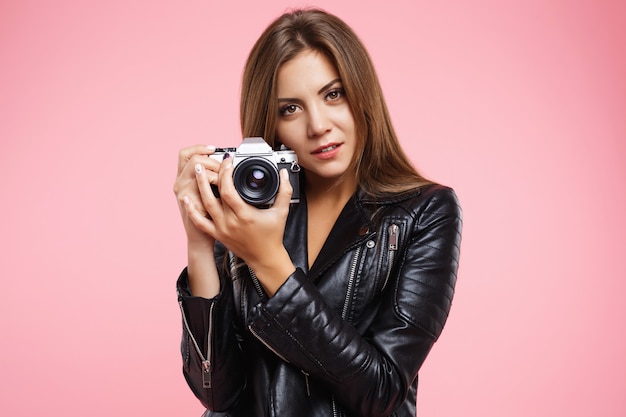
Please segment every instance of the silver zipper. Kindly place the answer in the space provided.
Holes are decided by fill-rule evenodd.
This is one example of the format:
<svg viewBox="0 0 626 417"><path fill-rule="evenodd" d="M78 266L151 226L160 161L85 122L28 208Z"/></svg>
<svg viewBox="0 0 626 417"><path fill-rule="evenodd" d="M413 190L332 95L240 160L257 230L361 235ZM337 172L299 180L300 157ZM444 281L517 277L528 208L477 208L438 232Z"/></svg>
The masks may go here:
<svg viewBox="0 0 626 417"><path fill-rule="evenodd" d="M249 330L255 337L257 339L265 346L277 356L282 360L287 363L289 363L289 361L271 346L261 338L259 334L254 329L251 324L247 326Z"/></svg>
<svg viewBox="0 0 626 417"><path fill-rule="evenodd" d="M336 404L334 395L331 396L331 401L333 417L338 417L339 415Z"/></svg>
<svg viewBox="0 0 626 417"><path fill-rule="evenodd" d="M395 254L398 248L398 233L399 227L395 224L391 224L388 229L389 236L388 251L388 265L387 272L381 291L385 288L388 282L391 272L393 265Z"/></svg>
<svg viewBox="0 0 626 417"><path fill-rule="evenodd" d="M350 266L348 285L342 311L342 319L346 320L350 301L354 285L354 281L356 276L356 270L358 263L359 258L362 250L362 246L358 246L356 250ZM339 413L335 399L334 395L332 395L331 398L332 409L333 417L339 417Z"/></svg>
<svg viewBox="0 0 626 417"><path fill-rule="evenodd" d="M307 396L311 396L310 390L309 379L309 373L308 373L303 370L300 371L305 375L305 380Z"/></svg>
<svg viewBox="0 0 626 417"><path fill-rule="evenodd" d="M268 297L262 287L260 282L253 270L248 267L249 272L252 279L253 284L261 300L263 300Z"/></svg>
<svg viewBox="0 0 626 417"><path fill-rule="evenodd" d="M179 305L183 319L184 324L188 334L191 339L197 353L201 359L203 383L203 388L211 388L212 383L211 378L212 371L211 354L211 344L213 328L213 312L215 303L211 304L209 312L209 324L207 346L207 357L205 358L196 340L191 331L183 308L182 301L179 301Z"/></svg>
<svg viewBox="0 0 626 417"><path fill-rule="evenodd" d="M258 340L267 348L283 361L286 363L291 363L287 359L266 342L265 342L252 326L253 325L248 325L248 329L254 336ZM310 391L309 376L310 374L303 370L301 371L305 378L305 381L307 396L311 397Z"/></svg>
<svg viewBox="0 0 626 417"><path fill-rule="evenodd" d="M348 311L350 298L353 290L355 277L356 275L356 270L358 262L359 257L362 250L362 246L358 246L356 250L350 266L348 285L346 292L346 295L342 312L342 318L346 321Z"/></svg>

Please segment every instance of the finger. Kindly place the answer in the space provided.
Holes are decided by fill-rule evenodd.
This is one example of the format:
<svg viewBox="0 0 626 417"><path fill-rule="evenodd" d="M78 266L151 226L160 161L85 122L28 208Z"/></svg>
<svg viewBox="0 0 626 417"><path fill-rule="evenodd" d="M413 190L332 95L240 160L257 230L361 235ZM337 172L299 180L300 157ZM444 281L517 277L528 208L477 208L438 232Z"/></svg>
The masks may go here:
<svg viewBox="0 0 626 417"><path fill-rule="evenodd" d="M212 219L216 219L221 217L221 206L213 190L212 185L217 183L218 178L218 174L212 171L206 170L203 165L198 163L194 167L194 171L196 176L197 186L199 192L203 207Z"/></svg>
<svg viewBox="0 0 626 417"><path fill-rule="evenodd" d="M214 237L216 232L215 226L213 222L204 212L199 209L199 203L194 203L192 199L188 196L184 196L182 200L183 206L189 219L191 220L198 229Z"/></svg>
<svg viewBox="0 0 626 417"><path fill-rule="evenodd" d="M232 162L232 158L230 155L226 154L218 172L218 184L221 198L225 206L234 211L237 211L247 204L242 199L234 186L233 177L233 173L234 167Z"/></svg>
<svg viewBox="0 0 626 417"><path fill-rule="evenodd" d="M184 198L190 199L194 201L200 201L199 194L195 180L193 182L190 180L185 181L177 180L174 185L174 192L180 208L182 209L185 205Z"/></svg>
<svg viewBox="0 0 626 417"><path fill-rule="evenodd" d="M193 156L190 161L179 174L174 182L173 189L174 193L180 201L181 201L183 195L195 194L195 195L199 194L197 186L197 180L195 171L195 167L199 165L206 171L206 176L209 182L217 182L217 175L216 168L212 166L212 163L206 162L212 158L202 157L197 157Z"/></svg>
<svg viewBox="0 0 626 417"><path fill-rule="evenodd" d="M215 151L215 146L209 145L195 145L188 147L184 148L179 151L178 160L178 170L177 172L179 175L194 155L200 155L207 156L213 154Z"/></svg>
<svg viewBox="0 0 626 417"><path fill-rule="evenodd" d="M174 185L174 193L178 195L185 186L191 182L196 183L195 172L195 167L200 164L207 171L207 175L210 181L214 183L217 181L217 172L219 169L220 162L216 159L207 157L207 155L194 154L186 163L184 167L179 172Z"/></svg>
<svg viewBox="0 0 626 417"><path fill-rule="evenodd" d="M282 168L279 173L280 177L280 183L279 188L274 201L273 207L279 209L286 209L288 210L291 199L293 192L293 188L290 181L289 174L287 169Z"/></svg>

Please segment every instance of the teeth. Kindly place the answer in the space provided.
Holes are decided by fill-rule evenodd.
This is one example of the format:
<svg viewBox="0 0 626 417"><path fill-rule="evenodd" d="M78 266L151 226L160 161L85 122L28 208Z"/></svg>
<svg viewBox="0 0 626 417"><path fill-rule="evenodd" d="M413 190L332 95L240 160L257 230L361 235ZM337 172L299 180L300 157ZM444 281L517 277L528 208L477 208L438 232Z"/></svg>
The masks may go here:
<svg viewBox="0 0 626 417"><path fill-rule="evenodd" d="M320 151L321 153L330 151L336 148L338 146L336 145L331 145L331 146L324 148Z"/></svg>

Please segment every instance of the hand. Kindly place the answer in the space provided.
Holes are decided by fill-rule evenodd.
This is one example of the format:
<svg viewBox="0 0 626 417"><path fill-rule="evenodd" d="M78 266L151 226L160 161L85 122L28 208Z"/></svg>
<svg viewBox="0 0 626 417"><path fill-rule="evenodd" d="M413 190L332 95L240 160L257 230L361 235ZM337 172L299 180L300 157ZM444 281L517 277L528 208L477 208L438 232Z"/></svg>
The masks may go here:
<svg viewBox="0 0 626 417"><path fill-rule="evenodd" d="M221 242L237 256L244 260L255 273L270 295L276 290L294 269L283 243L283 238L292 192L288 174L284 169L280 173L280 186L273 205L266 209L261 209L247 203L240 197L233 183L233 167L232 160L225 156L215 178L215 173L205 163L198 163L194 166L197 188L200 195L201 207L190 198L183 197L187 215L197 229ZM220 193L220 199L216 198L211 188L212 183L217 183Z"/></svg>
<svg viewBox="0 0 626 417"><path fill-rule="evenodd" d="M173 190L176 196L188 241L190 247L203 247L212 249L215 241L214 237L197 227L193 221L189 218L186 206L194 207L201 215L206 215L197 182L195 167L198 165L202 166L206 173L205 177L207 181L212 181L217 182L217 173L220 164L217 160L207 157L216 151L214 146L196 145L179 150L177 177L174 184Z"/></svg>

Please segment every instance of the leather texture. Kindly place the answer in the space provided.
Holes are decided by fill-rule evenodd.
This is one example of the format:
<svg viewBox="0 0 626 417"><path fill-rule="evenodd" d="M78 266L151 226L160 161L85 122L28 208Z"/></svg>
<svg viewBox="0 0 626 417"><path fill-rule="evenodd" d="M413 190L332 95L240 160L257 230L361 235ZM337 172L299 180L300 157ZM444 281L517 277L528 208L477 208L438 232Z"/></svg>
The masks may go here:
<svg viewBox="0 0 626 417"><path fill-rule="evenodd" d="M189 327L184 326L181 348L185 378L196 396L207 409L205 416L257 417L388 416L415 417L418 371L442 331L451 307L459 262L462 222L461 209L453 189L435 184L385 200L371 200L357 192L344 208L314 264L308 269L306 238L306 200L291 207L284 242L297 269L270 299L266 296L247 267L228 256L223 247L215 246L223 289L213 300L194 297L189 292L185 269L177 282L179 301ZM193 341L210 362L210 389L203 385L202 360Z"/></svg>

